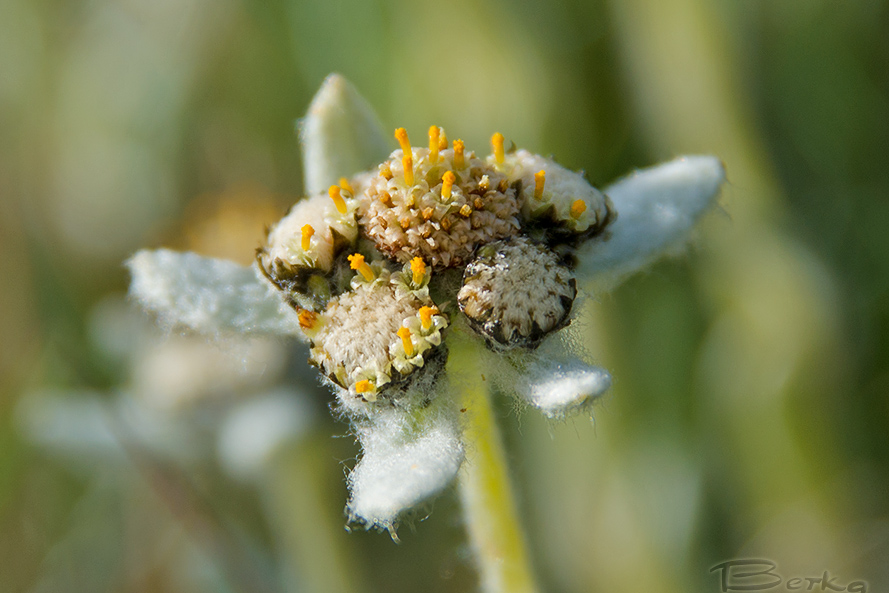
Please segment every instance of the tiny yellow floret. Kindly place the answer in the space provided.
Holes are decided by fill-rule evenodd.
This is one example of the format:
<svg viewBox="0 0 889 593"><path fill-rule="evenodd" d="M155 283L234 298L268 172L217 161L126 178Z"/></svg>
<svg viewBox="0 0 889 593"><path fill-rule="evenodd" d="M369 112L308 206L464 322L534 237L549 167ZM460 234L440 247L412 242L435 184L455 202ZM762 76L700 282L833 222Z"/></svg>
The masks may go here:
<svg viewBox="0 0 889 593"><path fill-rule="evenodd" d="M412 277L414 285L419 286L421 285L424 279L426 271L426 264L420 256L412 258L411 263Z"/></svg>
<svg viewBox="0 0 889 593"><path fill-rule="evenodd" d="M340 186L336 185L331 185L328 192L336 207L336 208L340 214L345 214L347 211L347 207L345 201L341 195L341 190Z"/></svg>
<svg viewBox="0 0 889 593"><path fill-rule="evenodd" d="M459 139L454 141L453 145L454 155L454 163L456 169L461 169L465 167L464 152L465 149L464 142Z"/></svg>
<svg viewBox="0 0 889 593"><path fill-rule="evenodd" d="M309 310L303 309L298 312L298 319L301 329L306 330L311 330L314 326L318 316L316 313Z"/></svg>
<svg viewBox="0 0 889 593"><path fill-rule="evenodd" d="M390 193L383 191L379 198L380 202L381 202L388 207L393 207L393 204Z"/></svg>
<svg viewBox="0 0 889 593"><path fill-rule="evenodd" d="M542 199L545 182L545 172L546 171L542 170L534 175L535 185L534 194L534 198L538 200Z"/></svg>
<svg viewBox="0 0 889 593"><path fill-rule="evenodd" d="M404 171L404 178L407 185L412 186L414 183L413 168L413 164L412 157L409 153L404 155L402 159L402 163Z"/></svg>
<svg viewBox="0 0 889 593"><path fill-rule="evenodd" d="M444 128L440 128L439 147L440 151L446 150L448 146L448 141L446 133Z"/></svg>
<svg viewBox="0 0 889 593"><path fill-rule="evenodd" d="M573 218L578 219L584 213L587 208L586 203L581 199L576 199L572 204L570 209L570 213Z"/></svg>
<svg viewBox="0 0 889 593"><path fill-rule="evenodd" d="M392 179L393 175L390 166L388 162L386 162L380 165L380 176L386 179L387 181Z"/></svg>
<svg viewBox="0 0 889 593"><path fill-rule="evenodd" d="M311 239L314 233L314 228L309 224L305 224L301 229L301 247L303 251L308 251L310 247Z"/></svg>
<svg viewBox="0 0 889 593"><path fill-rule="evenodd" d="M504 138L502 134L498 132L493 135L491 139L495 161L499 164L503 164L504 160Z"/></svg>
<svg viewBox="0 0 889 593"><path fill-rule="evenodd" d="M438 313L437 307L423 306L419 310L419 317L421 322L421 326L424 331L428 331L432 326L432 316Z"/></svg>
<svg viewBox="0 0 889 593"><path fill-rule="evenodd" d="M463 217L467 217L467 218L471 215L472 211L472 207L467 204L465 204L460 208L459 212Z"/></svg>
<svg viewBox="0 0 889 593"><path fill-rule="evenodd" d="M404 127L395 129L395 138L399 143L402 150L405 155L411 154L411 145L409 141L408 135Z"/></svg>
<svg viewBox="0 0 889 593"><path fill-rule="evenodd" d="M439 144L441 129L437 126L434 125L429 128L428 136L429 134L429 162L433 164L438 163L439 151Z"/></svg>
<svg viewBox="0 0 889 593"><path fill-rule="evenodd" d="M444 200L449 200L451 196L452 187L456 179L455 175L452 171L448 171L443 174L442 180L442 186L441 195Z"/></svg>
<svg viewBox="0 0 889 593"><path fill-rule="evenodd" d="M339 181L339 184L342 189L345 190L354 196L354 191L352 187L347 178L341 177Z"/></svg>
<svg viewBox="0 0 889 593"><path fill-rule="evenodd" d="M351 269L359 272L366 281L370 282L374 280L375 276L371 267L366 263L363 255L356 253L347 257L350 264Z"/></svg>
<svg viewBox="0 0 889 593"><path fill-rule="evenodd" d="M414 354L414 348L411 339L411 332L409 328L405 327L400 327L396 334L401 338L404 350L407 357L412 357Z"/></svg>
<svg viewBox="0 0 889 593"><path fill-rule="evenodd" d="M355 389L356 393L360 394L367 393L371 392L375 390L375 386L371 381L367 380L361 380L355 383Z"/></svg>

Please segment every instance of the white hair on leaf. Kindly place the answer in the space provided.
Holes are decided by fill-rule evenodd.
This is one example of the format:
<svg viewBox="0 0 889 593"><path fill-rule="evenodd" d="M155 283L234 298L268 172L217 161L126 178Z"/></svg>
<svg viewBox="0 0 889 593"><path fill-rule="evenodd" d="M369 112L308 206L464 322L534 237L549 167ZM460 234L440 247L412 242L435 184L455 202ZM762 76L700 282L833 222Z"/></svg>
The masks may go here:
<svg viewBox="0 0 889 593"><path fill-rule="evenodd" d="M552 419L562 419L583 409L604 394L610 387L612 382L611 375L605 370L576 359L559 362L543 359L536 361L527 367L516 385L516 393L537 409L545 416Z"/></svg>
<svg viewBox="0 0 889 593"><path fill-rule="evenodd" d="M721 160L712 156L683 156L667 163L634 172L604 190L611 200L619 216L609 227L610 238L603 241L590 241L580 247L578 254L578 278L594 276L615 283L624 277L642 268L670 250L684 243L697 220L714 204L714 199L725 180L725 170Z"/></svg>
<svg viewBox="0 0 889 593"><path fill-rule="evenodd" d="M356 423L356 432L363 451L363 456L347 478L351 493L347 508L349 522L358 522L369 528L387 529L393 534L399 518L406 512L440 494L454 479L464 459L464 448L461 438L461 428L448 397L439 397L427 408L411 413L399 408L382 409L366 422Z"/></svg>
<svg viewBox="0 0 889 593"><path fill-rule="evenodd" d="M327 191L328 187L338 183L340 178L368 169L377 162L382 162L391 151L389 136L385 133L373 109L349 81L337 74L331 74L326 79L310 104L307 115L298 123L299 136L302 143L306 194L311 195Z"/></svg>
<svg viewBox="0 0 889 593"><path fill-rule="evenodd" d="M193 253L182 253L165 249L139 251L125 263L132 274L130 296L145 309L158 315L162 324L169 328L181 326L200 333L214 336L236 333L252 335L300 335L297 316L255 268L243 266L230 261L204 257Z"/></svg>

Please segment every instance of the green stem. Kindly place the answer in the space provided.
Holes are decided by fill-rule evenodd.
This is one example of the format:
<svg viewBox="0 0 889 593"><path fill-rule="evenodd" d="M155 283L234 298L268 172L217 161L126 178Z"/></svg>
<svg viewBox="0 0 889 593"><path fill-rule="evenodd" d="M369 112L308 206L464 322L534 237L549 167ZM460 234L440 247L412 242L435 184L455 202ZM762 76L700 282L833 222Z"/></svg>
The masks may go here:
<svg viewBox="0 0 889 593"><path fill-rule="evenodd" d="M331 501L335 499L327 484L325 465L334 455L319 454L329 447L320 437L312 435L302 442L279 452L272 460L270 470L265 479L265 501L270 523L276 537L284 566L284 577L287 582L286 591L302 591L314 593L356 593L362 590L359 567L350 551L349 535L343 527L344 518Z"/></svg>
<svg viewBox="0 0 889 593"><path fill-rule="evenodd" d="M482 373L483 353L479 352L479 347L463 336L452 335L452 344L449 365L454 381L463 391L461 406L464 410L464 436L467 447L467 458L460 473L459 488L469 537L480 573L482 590L488 593L529 593L539 591L532 570L511 487L501 435L495 419L487 383Z"/></svg>

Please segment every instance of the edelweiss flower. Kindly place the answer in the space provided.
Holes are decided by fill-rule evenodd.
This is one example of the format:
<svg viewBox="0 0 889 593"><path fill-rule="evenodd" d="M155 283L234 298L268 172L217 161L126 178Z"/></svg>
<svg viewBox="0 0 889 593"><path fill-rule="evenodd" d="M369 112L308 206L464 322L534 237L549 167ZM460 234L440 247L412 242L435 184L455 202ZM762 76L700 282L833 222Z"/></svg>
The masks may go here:
<svg viewBox="0 0 889 593"><path fill-rule="evenodd" d="M166 323L213 335L229 333L297 335L310 342L312 362L336 394L335 410L350 420L364 454L348 478L351 494L346 510L351 521L391 530L403 513L441 492L455 477L471 444L463 441L459 410L448 370L448 345L455 340L474 340L487 346L491 375L501 388L555 419L585 409L611 385L609 373L571 356L559 331L569 325L578 291L592 276L607 277L612 283L683 243L695 222L712 204L724 179L723 165L713 156L690 156L634 173L602 191L550 159L524 150L506 149L503 135L494 134L490 156L470 151L460 139L449 143L442 128L430 127L428 146L412 146L404 129L394 132L400 148L386 156L386 139L370 108L343 78L330 76L314 99L301 128L308 195L271 228L252 270L226 261L163 250L138 252L128 263L133 276L131 295Z"/></svg>

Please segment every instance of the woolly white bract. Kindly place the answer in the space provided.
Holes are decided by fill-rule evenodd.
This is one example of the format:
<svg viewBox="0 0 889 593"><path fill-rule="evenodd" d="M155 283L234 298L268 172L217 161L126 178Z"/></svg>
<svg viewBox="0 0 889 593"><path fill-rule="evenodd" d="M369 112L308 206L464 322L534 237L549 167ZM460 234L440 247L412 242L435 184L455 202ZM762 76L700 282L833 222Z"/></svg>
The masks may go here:
<svg viewBox="0 0 889 593"><path fill-rule="evenodd" d="M342 177L352 180L330 188L330 199L319 194L316 225L283 243L280 239L253 270L233 263L163 250L138 252L127 264L132 274L131 297L160 316L162 323L210 335L233 333L297 335L349 336L359 342L313 347L313 360L325 369L338 397L337 410L350 419L364 454L347 480L352 494L346 508L349 520L390 531L405 512L437 495L452 482L465 458L458 412L443 369L447 353L447 331L477 332L502 359L501 386L552 419L584 410L611 386L609 372L562 353L557 359L546 357L551 348L533 349L569 321L575 275L582 286L595 277L616 281L683 244L696 221L713 204L726 175L719 159L708 156L691 156L636 172L600 192L588 186L580 175L563 169L550 160L523 152L503 156L502 135L486 162L456 143L452 151L444 140L439 153L437 128L430 129L430 150L411 148L402 130L402 147L376 171L355 176L356 171L385 158L387 142L372 111L349 83L334 74L324 82L300 127L308 191L316 194ZM549 273L563 295L545 310L534 309L547 300L488 293L485 298L502 298L498 323L485 322L493 307L476 314L481 297L463 312L440 312L430 299L429 270L415 257L401 271L393 260L409 261L413 228L431 221L437 225L427 231L446 243L461 233L459 240L493 241L477 249L488 262L475 268L486 274L508 273L514 276L479 282L480 291L490 286L523 287L533 285L534 270L502 263L498 258L546 244L558 257L535 256L522 262L541 261L551 270L570 260L568 272ZM349 233L356 255L348 256L355 274L350 284L329 270L345 264L345 255L318 251L343 242L343 234L329 231L354 222L361 207L353 199L368 187L378 201L362 218L377 226L380 250L362 245L369 235ZM369 342L388 344L378 332L400 336L365 369L361 339L362 324L352 319L331 331L331 314L351 315L358 308L352 301L364 294L383 311L399 316L397 320L368 319ZM434 253L426 261L437 270L478 255L457 245L452 255ZM510 243L511 220L548 217L521 241ZM527 323L509 303L527 307L547 323ZM396 228L379 201L411 218ZM504 229L488 239L480 224L489 218ZM534 176L518 167L526 161L550 169ZM396 193L411 190L414 170L422 176L413 195ZM563 193L585 187L582 200ZM338 304L336 290L352 296ZM300 229L299 221L287 221L288 228ZM431 243L417 246L427 253ZM457 175L444 168L467 171Z"/></svg>

